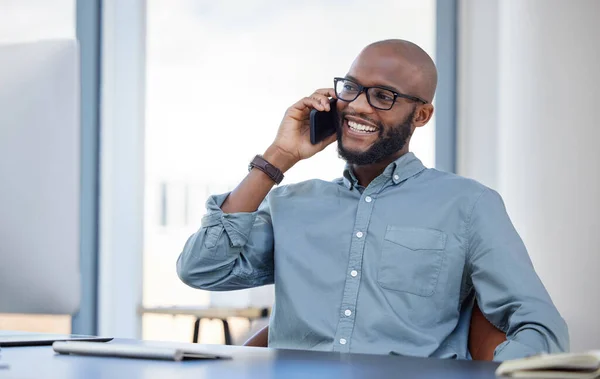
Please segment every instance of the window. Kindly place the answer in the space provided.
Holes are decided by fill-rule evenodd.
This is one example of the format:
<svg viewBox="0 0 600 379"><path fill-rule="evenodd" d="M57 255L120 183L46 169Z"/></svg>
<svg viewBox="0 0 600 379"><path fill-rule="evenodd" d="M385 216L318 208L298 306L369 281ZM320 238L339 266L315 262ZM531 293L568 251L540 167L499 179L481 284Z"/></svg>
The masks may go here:
<svg viewBox="0 0 600 379"><path fill-rule="evenodd" d="M0 43L13 43L33 41L43 39L48 39L65 38L74 39L76 35L75 28L75 13L76 9L75 0L2 0L0 3Z"/></svg>
<svg viewBox="0 0 600 379"><path fill-rule="evenodd" d="M29 42L44 39L68 38L73 40L76 36L75 29L75 0L1 0L0 5L0 44ZM0 314L0 330L17 330L43 332L69 333L71 329L71 316Z"/></svg>
<svg viewBox="0 0 600 379"><path fill-rule="evenodd" d="M317 88L333 87L333 76L344 76L352 61L362 48L373 41L390 38L408 39L420 45L435 59L435 0L374 0L368 3L356 0L317 1L239 0L216 1L198 0L150 0L148 4L147 39L146 158L144 280L144 306L205 305L224 293L211 294L186 287L176 276L175 262L186 240L199 227L207 195L233 189L247 173L247 163L255 154L263 152L273 139L286 108L302 97L309 95ZM285 184L315 178L330 180L341 175L344 164L338 157L334 144L318 155L299 164L286 174ZM143 318L143 337L153 339L190 339L192 322L189 318L148 315ZM431 168L434 164L435 120L417 131L411 143L412 150ZM219 342L218 336L202 332L204 342Z"/></svg>

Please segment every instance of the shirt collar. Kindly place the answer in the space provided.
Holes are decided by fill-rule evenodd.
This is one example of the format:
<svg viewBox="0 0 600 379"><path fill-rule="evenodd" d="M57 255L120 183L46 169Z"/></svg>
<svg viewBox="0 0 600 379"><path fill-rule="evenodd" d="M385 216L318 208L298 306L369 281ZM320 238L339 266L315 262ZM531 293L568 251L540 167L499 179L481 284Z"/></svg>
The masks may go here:
<svg viewBox="0 0 600 379"><path fill-rule="evenodd" d="M381 176L392 179L394 185L398 184L411 177L418 174L426 168L418 158L412 152L408 152L387 166ZM346 164L343 174L343 179L345 186L349 189L351 189L358 184L358 180L354 174L350 164Z"/></svg>

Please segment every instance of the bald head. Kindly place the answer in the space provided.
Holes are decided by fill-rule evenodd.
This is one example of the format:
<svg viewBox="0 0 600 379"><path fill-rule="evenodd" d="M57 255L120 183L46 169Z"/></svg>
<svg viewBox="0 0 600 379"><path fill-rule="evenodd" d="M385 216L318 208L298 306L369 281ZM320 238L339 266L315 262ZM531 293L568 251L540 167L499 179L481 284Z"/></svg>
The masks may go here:
<svg viewBox="0 0 600 379"><path fill-rule="evenodd" d="M393 75L402 83L402 91L408 94L422 98L430 102L433 100L437 84L437 70L433 61L429 55L421 48L417 45L409 41L397 39L390 39L372 43L363 49L353 64L354 67L356 64L377 66L381 66L384 70Z"/></svg>

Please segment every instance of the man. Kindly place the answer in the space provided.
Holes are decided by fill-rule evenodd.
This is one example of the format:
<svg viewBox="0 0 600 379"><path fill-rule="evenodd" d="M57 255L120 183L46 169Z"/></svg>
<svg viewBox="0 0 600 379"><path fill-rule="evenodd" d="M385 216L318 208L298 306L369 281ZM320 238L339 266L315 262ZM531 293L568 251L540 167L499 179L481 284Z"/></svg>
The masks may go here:
<svg viewBox="0 0 600 379"><path fill-rule="evenodd" d="M468 325L475 300L488 321L507 334L507 341L496 348L494 360L505 360L545 352L568 351L568 329L535 272L522 241L514 229L498 193L474 181L425 167L408 149L412 133L431 119L437 75L434 63L424 51L408 41L386 40L367 46L355 60L345 78L336 79L336 89L321 89L288 108L273 144L253 163L251 171L232 193L210 197L201 229L188 240L177 263L178 274L187 285L208 290L233 290L275 283L275 302L269 328L269 347L290 348L454 358L470 358L467 347ZM331 182L315 180L271 189L285 172L301 160L312 156L337 139L339 155L348 162L342 178ZM308 142L309 110L330 111L328 97L337 98L338 132L317 146Z"/></svg>

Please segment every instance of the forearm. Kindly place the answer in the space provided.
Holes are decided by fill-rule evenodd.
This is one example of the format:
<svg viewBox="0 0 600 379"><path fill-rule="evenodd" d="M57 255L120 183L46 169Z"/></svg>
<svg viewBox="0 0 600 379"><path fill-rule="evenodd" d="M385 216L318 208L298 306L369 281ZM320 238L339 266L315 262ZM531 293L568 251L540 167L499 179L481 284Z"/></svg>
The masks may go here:
<svg viewBox="0 0 600 379"><path fill-rule="evenodd" d="M206 232L204 242L198 233L191 237L177 261L177 274L184 283L192 287L207 290L219 291L236 290L255 287L273 283L273 273L272 241L263 241L249 242L243 247L231 246L227 237L223 234L214 247L207 248L205 244Z"/></svg>
<svg viewBox="0 0 600 379"><path fill-rule="evenodd" d="M236 251L225 244L218 243L212 248L207 248L205 244L207 235L205 230L200 230L189 238L184 248L177 261L176 267L178 275L183 282L191 287L208 290L209 289L219 289L219 283L224 281L231 277L235 263L239 255ZM220 253L220 259L215 259L213 253L216 247Z"/></svg>
<svg viewBox="0 0 600 379"><path fill-rule="evenodd" d="M221 211L221 207L228 194L211 196L207 202L208 213L203 217L201 228L188 239L177 261L177 273L181 280L190 286L203 289L220 290L240 289L265 284L272 280L273 269L272 252L273 246L272 227L270 223L270 216L266 205L255 212L226 214Z"/></svg>
<svg viewBox="0 0 600 379"><path fill-rule="evenodd" d="M541 325L533 323L529 324L524 324L518 331L511 335L507 341L497 347L494 357L494 361L501 361L521 358L542 353L559 353L569 351L568 331L566 325L562 319L556 320L558 324L551 329L548 329Z"/></svg>
<svg viewBox="0 0 600 379"><path fill-rule="evenodd" d="M246 177L226 199L221 208L224 213L231 213L252 212L256 211L269 192L275 184L267 175L257 168L251 170ZM279 150L278 148L271 146L263 155L264 159L284 173L292 167L296 162L294 159Z"/></svg>

